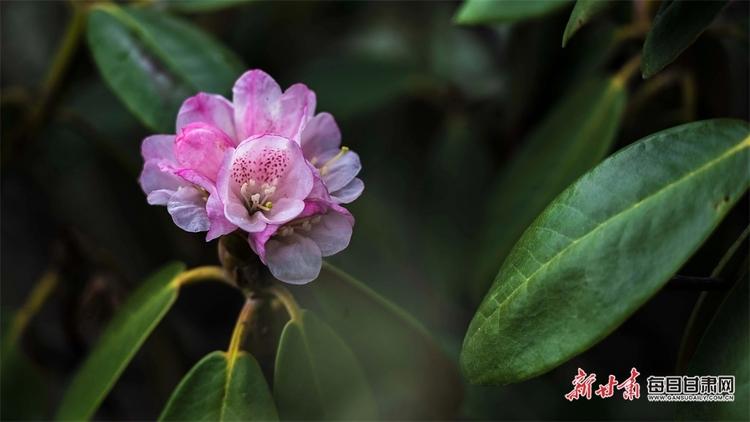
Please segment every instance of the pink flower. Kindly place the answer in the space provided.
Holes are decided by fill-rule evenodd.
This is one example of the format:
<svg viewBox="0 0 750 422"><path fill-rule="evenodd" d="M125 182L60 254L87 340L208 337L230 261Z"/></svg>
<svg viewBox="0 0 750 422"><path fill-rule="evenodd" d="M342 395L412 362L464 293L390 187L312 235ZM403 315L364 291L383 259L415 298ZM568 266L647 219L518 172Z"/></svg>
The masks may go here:
<svg viewBox="0 0 750 422"><path fill-rule="evenodd" d="M293 284L306 284L317 278L321 269L323 257L338 253L347 247L351 237L354 219L348 211L339 205L316 200L308 200L302 213L295 219L281 226L269 225L264 231L250 234L250 245L277 279Z"/></svg>
<svg viewBox="0 0 750 422"><path fill-rule="evenodd" d="M176 225L189 232L207 231L207 241L240 229L248 233L250 245L277 278L292 283L304 283L313 280L321 269L321 258L335 253L347 247L355 220L340 204L349 203L361 195L364 185L356 176L362 168L358 155L341 145L341 134L332 116L326 113L315 115L316 95L303 84L294 84L284 92L270 76L259 70L245 72L235 83L232 102L218 95L200 93L186 100L180 109L176 121L176 135L154 135L143 140L142 153L145 163L139 180L150 204L166 206Z"/></svg>
<svg viewBox="0 0 750 422"><path fill-rule="evenodd" d="M313 187L313 173L303 156L301 148L296 142L276 135L263 135L247 139L227 154L218 177L218 188L219 196L224 205L224 215L235 225L250 233L263 231L267 224L283 224L298 216L304 209L304 200L310 193Z"/></svg>

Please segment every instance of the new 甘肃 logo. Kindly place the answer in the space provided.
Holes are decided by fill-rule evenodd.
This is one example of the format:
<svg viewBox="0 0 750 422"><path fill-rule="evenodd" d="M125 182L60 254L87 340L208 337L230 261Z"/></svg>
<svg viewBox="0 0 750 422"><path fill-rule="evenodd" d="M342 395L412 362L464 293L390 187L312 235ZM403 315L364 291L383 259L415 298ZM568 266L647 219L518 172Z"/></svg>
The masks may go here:
<svg viewBox="0 0 750 422"><path fill-rule="evenodd" d="M706 376L648 376L647 381L647 397L648 401L669 402L734 402L735 388L735 377L730 375L722 375L716 376L708 375Z"/></svg>
<svg viewBox="0 0 750 422"><path fill-rule="evenodd" d="M709 375L707 376L647 376L646 393L648 401L659 402L729 402L734 401L735 387L735 376L723 375L715 376ZM628 378L619 382L614 375L609 375L605 384L599 384L595 391L596 373L588 373L579 367L572 381L573 389L563 396L570 402L583 398L590 400L593 394L603 399L613 397L617 391L621 389L623 399L632 401L640 398L641 387L637 380L640 373L634 366Z"/></svg>

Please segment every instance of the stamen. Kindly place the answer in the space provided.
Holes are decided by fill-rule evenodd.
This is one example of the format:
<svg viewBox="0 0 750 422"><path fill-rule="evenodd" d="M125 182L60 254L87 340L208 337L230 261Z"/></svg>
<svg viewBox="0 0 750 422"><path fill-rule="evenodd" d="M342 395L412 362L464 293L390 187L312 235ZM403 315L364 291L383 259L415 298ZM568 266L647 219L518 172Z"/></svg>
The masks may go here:
<svg viewBox="0 0 750 422"><path fill-rule="evenodd" d="M280 236L288 236L294 233L294 229L293 228L288 226L284 226L278 232Z"/></svg>
<svg viewBox="0 0 750 422"><path fill-rule="evenodd" d="M325 175L328 171L328 166L332 164L336 161L338 160L346 154L349 150L350 149L346 146L342 146L340 149L339 153L326 162L322 167L321 165L320 171L321 175Z"/></svg>

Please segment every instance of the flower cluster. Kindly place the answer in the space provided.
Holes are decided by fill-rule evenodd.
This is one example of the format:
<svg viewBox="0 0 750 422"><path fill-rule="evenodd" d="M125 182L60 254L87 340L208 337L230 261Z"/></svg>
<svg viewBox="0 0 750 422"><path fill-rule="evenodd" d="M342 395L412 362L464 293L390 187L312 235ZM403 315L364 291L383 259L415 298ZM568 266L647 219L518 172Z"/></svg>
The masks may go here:
<svg viewBox="0 0 750 422"><path fill-rule="evenodd" d="M176 225L189 232L207 231L206 241L240 230L247 233L249 245L276 278L289 283L302 284L312 281L318 276L324 256L335 254L348 246L354 222L352 215L340 205L354 201L363 191L363 182L356 177L361 168L358 155L342 145L339 128L331 115L326 113L315 114L316 95L303 84L296 84L283 91L269 75L259 70L251 70L242 75L235 83L232 102L219 95L200 93L186 100L179 111L176 123L176 135L152 135L142 142L142 153L145 163L139 180L150 204L166 206Z"/></svg>

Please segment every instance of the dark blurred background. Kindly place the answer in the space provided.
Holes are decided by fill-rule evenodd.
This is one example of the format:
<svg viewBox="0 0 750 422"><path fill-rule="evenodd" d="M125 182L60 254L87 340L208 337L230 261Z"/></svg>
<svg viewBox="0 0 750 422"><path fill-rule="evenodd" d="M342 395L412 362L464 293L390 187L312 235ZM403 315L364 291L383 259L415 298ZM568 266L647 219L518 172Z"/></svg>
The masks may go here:
<svg viewBox="0 0 750 422"><path fill-rule="evenodd" d="M275 77L283 87L302 81L318 93L318 110L334 113L346 144L361 155L366 193L350 207L357 221L351 247L330 260L408 311L427 326L450 356L457 359L464 331L478 304L473 259L482 233L490 188L521 146L525 137L564 94L593 75L613 73L641 49L642 37L614 44L614 31L631 20L632 4L620 1L582 30L564 50L559 44L571 7L550 16L512 25L466 28L452 24L456 2L254 2L206 14L185 16L237 52L249 68L261 68ZM215 242L206 244L202 235L182 232L175 226L164 208L148 206L136 180L141 166L139 143L150 132L133 118L100 78L87 48L81 45L47 124L20 147L6 145L7 134L16 129L27 104L36 95L71 13L65 2L4 1L0 3L2 108L1 299L3 321L18 308L43 274L52 268L60 273L61 283L22 337L22 347L46 394L28 403L37 418L50 418L68 381L115 310L144 277L169 260L181 260L192 266L217 263ZM532 381L500 387L467 387L460 414L446 417L471 419L672 419L672 405L615 399L568 402L563 398L578 367L624 379L633 365L645 375L673 373L683 329L700 292L668 286L608 338L557 369ZM630 80L628 107L613 151L657 130L700 119L719 117L748 118L748 2L736 1L666 72L662 81L647 88L639 76ZM226 347L242 298L222 285L200 284L185 289L173 310L121 378L97 415L102 419L154 419L181 376L205 353ZM705 277L748 222L748 200L745 196L680 274ZM739 28L740 36L726 36L726 28Z"/></svg>

